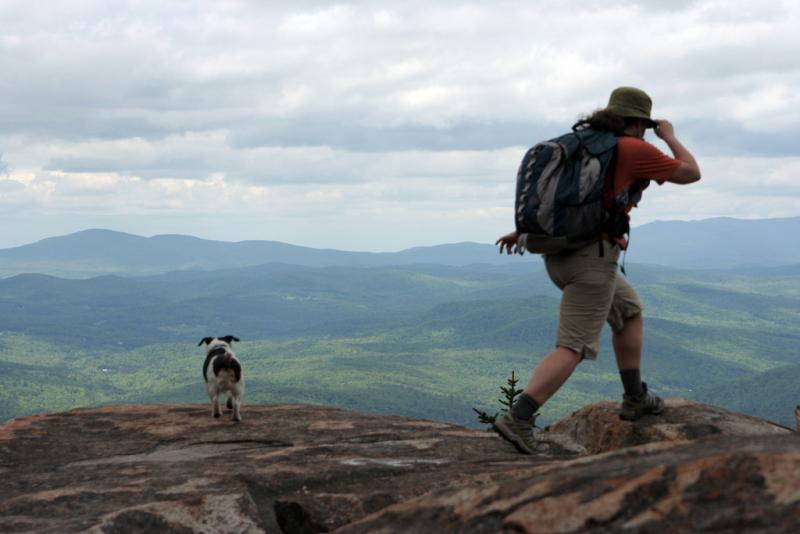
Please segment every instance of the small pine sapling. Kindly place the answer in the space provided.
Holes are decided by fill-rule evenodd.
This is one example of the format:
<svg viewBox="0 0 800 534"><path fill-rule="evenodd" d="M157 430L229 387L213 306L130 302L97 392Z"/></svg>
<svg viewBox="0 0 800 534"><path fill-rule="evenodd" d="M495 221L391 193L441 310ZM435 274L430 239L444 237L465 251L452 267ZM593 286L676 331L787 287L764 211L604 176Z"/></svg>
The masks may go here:
<svg viewBox="0 0 800 534"><path fill-rule="evenodd" d="M507 379L505 386L499 386L503 394L503 398L498 399L502 407L500 412L490 416L487 412L473 407L473 411L477 414L479 423L493 425L500 413L505 413L509 411L513 405L517 397L524 391L516 388L519 380L515 375L515 371L512 370L511 377Z"/></svg>
<svg viewBox="0 0 800 534"><path fill-rule="evenodd" d="M477 414L479 422L482 424L494 425L498 414L490 415L486 412L473 407L473 411Z"/></svg>
<svg viewBox="0 0 800 534"><path fill-rule="evenodd" d="M516 387L519 381L519 379L515 377L515 373L512 369L511 377L507 381L507 385L500 387L504 397L497 400L505 407L500 410L504 413L510 411L516 399L516 398L524 391Z"/></svg>

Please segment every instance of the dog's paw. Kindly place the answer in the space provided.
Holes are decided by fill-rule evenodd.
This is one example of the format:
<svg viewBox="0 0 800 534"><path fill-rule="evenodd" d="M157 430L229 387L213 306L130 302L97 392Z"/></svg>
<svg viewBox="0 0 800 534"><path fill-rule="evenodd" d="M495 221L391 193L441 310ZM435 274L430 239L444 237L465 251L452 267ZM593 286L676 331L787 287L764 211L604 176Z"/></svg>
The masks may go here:
<svg viewBox="0 0 800 534"><path fill-rule="evenodd" d="M240 422L242 421L242 417L240 416L237 417L235 416L231 419L235 422Z"/></svg>

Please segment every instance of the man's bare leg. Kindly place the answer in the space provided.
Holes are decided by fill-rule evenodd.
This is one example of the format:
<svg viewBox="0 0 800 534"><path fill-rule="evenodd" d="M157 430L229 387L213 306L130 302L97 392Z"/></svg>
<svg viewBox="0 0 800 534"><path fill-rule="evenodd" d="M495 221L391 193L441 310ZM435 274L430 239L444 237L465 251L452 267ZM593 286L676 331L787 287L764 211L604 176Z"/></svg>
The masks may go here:
<svg viewBox="0 0 800 534"><path fill-rule="evenodd" d="M643 315L640 313L631 317L624 322L622 330L618 332L613 332L612 341L618 368L620 371L640 369L643 343Z"/></svg>
<svg viewBox="0 0 800 534"><path fill-rule="evenodd" d="M532 398L541 406L551 397L552 397L575 370L582 358L576 351L563 347L557 347L554 351L548 354L536 367L523 392Z"/></svg>
<svg viewBox="0 0 800 534"><path fill-rule="evenodd" d="M569 377L581 361L580 355L574 351L558 346L554 351L547 355L536 367L524 391L517 399L510 411L495 421L494 428L502 437L511 443L521 452L528 454L534 454L541 450L534 437L532 427L539 407L551 397Z"/></svg>
<svg viewBox="0 0 800 534"><path fill-rule="evenodd" d="M626 320L621 331L613 333L613 344L617 363L625 392L619 417L625 420L634 421L647 414L660 414L664 409L664 404L661 398L649 392L645 384L641 381L640 370L643 341L643 318L641 313Z"/></svg>
<svg viewBox="0 0 800 534"><path fill-rule="evenodd" d="M622 330L613 333L612 340L617 364L626 396L637 397L643 394L640 370L643 341L643 318L641 312L625 320Z"/></svg>

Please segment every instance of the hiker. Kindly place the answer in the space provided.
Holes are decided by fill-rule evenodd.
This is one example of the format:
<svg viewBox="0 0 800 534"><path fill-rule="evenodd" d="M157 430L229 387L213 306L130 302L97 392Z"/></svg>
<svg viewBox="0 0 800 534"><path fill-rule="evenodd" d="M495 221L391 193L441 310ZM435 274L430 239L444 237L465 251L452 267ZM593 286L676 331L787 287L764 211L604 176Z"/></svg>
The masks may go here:
<svg viewBox="0 0 800 534"><path fill-rule="evenodd" d="M643 324L642 305L636 292L618 270L618 257L627 247L627 237L620 232L610 231L579 249L543 254L546 269L553 283L562 290L556 348L537 365L523 392L510 410L496 421L495 430L521 452L531 454L537 452L533 424L540 408L564 383L583 359L597 359L603 322L608 322L613 332L613 346L624 391L620 414L621 419L634 421L646 414L659 414L665 409L663 400L648 390L640 375L640 364L643 341ZM624 233L628 231L629 213L650 181L688 184L700 180L700 170L692 154L677 140L671 122L651 119L652 100L643 90L621 86L612 92L607 106L580 120L572 130L590 129L596 132L612 132L616 138L608 136L612 143L616 140L616 154L605 177L602 204L607 208L620 198L625 199L617 217L624 221ZM514 231L496 240L501 253L523 252L527 235ZM670 158L642 138L649 127L666 143L674 157Z"/></svg>

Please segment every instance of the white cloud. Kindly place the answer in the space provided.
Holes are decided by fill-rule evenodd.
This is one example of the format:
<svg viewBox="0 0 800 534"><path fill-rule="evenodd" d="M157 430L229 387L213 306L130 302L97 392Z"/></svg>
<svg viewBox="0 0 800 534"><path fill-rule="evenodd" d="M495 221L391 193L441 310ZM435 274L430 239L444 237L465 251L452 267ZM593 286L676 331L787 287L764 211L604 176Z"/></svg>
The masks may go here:
<svg viewBox="0 0 800 534"><path fill-rule="evenodd" d="M339 247L371 245L357 221L380 228L383 215L393 227L392 242L412 244L421 235L438 242L490 237L509 224L515 171L524 147L566 130L579 115L604 106L608 92L617 85L640 85L654 96L654 114L674 121L679 135L702 162L704 181L690 189L650 189L636 220L726 215L765 216L797 214L800 145L791 141L800 124L800 75L796 60L800 6L793 1L709 0L675 2L627 1L613 5L572 0L563 2L292 2L202 1L192 4L156 2L50 2L47 10L32 10L27 2L9 0L0 4L0 19L16 22L0 30L0 69L8 83L0 85L0 148L9 173L0 175L0 206L9 212L68 218L93 214L144 228L165 213L163 232L191 223L211 204L226 213L248 214L273 230L272 221L291 226L284 239L306 242L300 232L329 228Z"/></svg>

